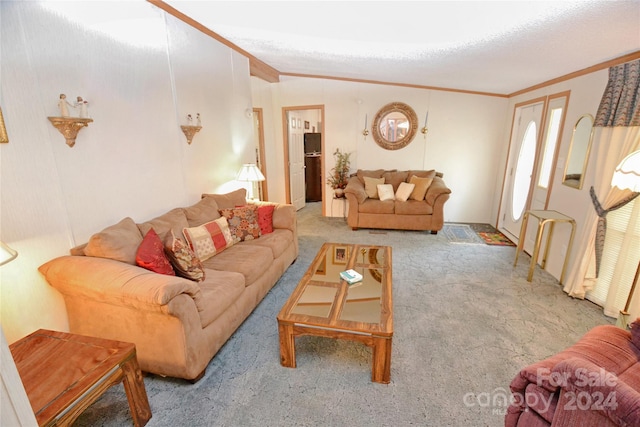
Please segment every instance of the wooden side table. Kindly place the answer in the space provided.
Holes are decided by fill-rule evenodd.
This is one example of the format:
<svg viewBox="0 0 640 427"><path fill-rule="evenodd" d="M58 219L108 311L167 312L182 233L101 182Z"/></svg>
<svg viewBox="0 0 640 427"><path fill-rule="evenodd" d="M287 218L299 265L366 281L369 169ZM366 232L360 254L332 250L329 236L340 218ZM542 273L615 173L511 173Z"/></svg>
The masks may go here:
<svg viewBox="0 0 640 427"><path fill-rule="evenodd" d="M152 416L141 372L136 357L136 350L134 344L41 329L13 343L9 347L35 415L39 426L70 425L90 405L94 402L112 385L123 382L133 420L134 426L144 426Z"/></svg>
<svg viewBox="0 0 640 427"><path fill-rule="evenodd" d="M546 224L550 225L541 267L545 268L554 229L555 223L568 223L572 226L571 233L559 282L563 284L564 277L574 237L576 224L574 219L554 210L531 210L524 213L517 249L514 262L514 267L517 263L519 254L524 248L525 238L529 217L535 217L538 222L537 233L528 273L527 280L531 283L535 266L539 255L542 238Z"/></svg>

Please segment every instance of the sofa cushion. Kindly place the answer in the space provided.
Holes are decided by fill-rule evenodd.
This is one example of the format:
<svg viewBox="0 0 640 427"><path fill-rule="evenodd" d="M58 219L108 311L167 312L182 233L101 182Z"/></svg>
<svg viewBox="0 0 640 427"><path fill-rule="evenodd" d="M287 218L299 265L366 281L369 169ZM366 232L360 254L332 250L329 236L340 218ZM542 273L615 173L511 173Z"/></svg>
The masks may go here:
<svg viewBox="0 0 640 427"><path fill-rule="evenodd" d="M175 208L164 214L144 223L138 224L140 231L143 236L146 235L149 230L153 228L158 235L161 241L164 241L171 230L178 236L182 236L182 230L187 227L189 227L188 221L182 208Z"/></svg>
<svg viewBox="0 0 640 427"><path fill-rule="evenodd" d="M288 229L277 229L270 233L261 236L259 239L249 240L246 241L242 244L260 246L269 248L272 252L274 259L280 257L293 243L294 236L292 231Z"/></svg>
<svg viewBox="0 0 640 427"><path fill-rule="evenodd" d="M385 183L393 185L393 189L394 193L398 188L401 182L407 182L409 171L385 171L382 177L385 178Z"/></svg>
<svg viewBox="0 0 640 427"><path fill-rule="evenodd" d="M164 251L164 245L153 228L151 228L144 237L142 242L137 251L136 256L136 264L139 266L160 274L175 275L175 272L171 264Z"/></svg>
<svg viewBox="0 0 640 427"><path fill-rule="evenodd" d="M214 197L204 197L195 204L189 207L183 209L189 225L189 227L195 227L220 218L219 209L218 205Z"/></svg>
<svg viewBox="0 0 640 427"><path fill-rule="evenodd" d="M197 227L185 228L183 234L189 245L199 259L204 262L206 260L223 251L227 248L234 244L226 218L223 217Z"/></svg>
<svg viewBox="0 0 640 427"><path fill-rule="evenodd" d="M177 275L191 280L199 282L205 279L205 272L201 262L194 252L190 248L186 243L176 237L172 231L167 237L165 241L165 252Z"/></svg>
<svg viewBox="0 0 640 427"><path fill-rule="evenodd" d="M218 209L233 208L237 206L242 206L247 203L246 198L246 189L242 188L225 194L203 194L202 197L211 197L218 204Z"/></svg>
<svg viewBox="0 0 640 427"><path fill-rule="evenodd" d="M135 222L131 218L127 217L116 224L108 227L92 236L84 249L84 254L91 257L96 257L112 259L134 265L137 251L143 237Z"/></svg>
<svg viewBox="0 0 640 427"><path fill-rule="evenodd" d="M269 234L273 232L273 216L275 205L262 205L258 207L258 222L260 227L260 231L261 235Z"/></svg>
<svg viewBox="0 0 640 427"><path fill-rule="evenodd" d="M231 235L235 243L236 243L246 240L258 239L261 235L258 220L258 206L254 205L249 205L245 206L232 208L220 209L220 214L226 218L228 222Z"/></svg>
<svg viewBox="0 0 640 427"><path fill-rule="evenodd" d="M433 180L433 178L423 178L413 175L410 179L410 183L414 184L414 188L411 194L410 198L419 201L424 200L427 191Z"/></svg>
<svg viewBox="0 0 640 427"><path fill-rule="evenodd" d="M395 200L394 190L392 185L390 184L378 184L377 186L379 199L382 201L393 200Z"/></svg>
<svg viewBox="0 0 640 427"><path fill-rule="evenodd" d="M409 199L405 202L396 201L394 210L395 214L400 215L429 215L433 214L433 206L428 204L424 201L418 201Z"/></svg>
<svg viewBox="0 0 640 427"><path fill-rule="evenodd" d="M364 178L365 191L367 195L367 197L375 199L379 198L378 193L377 185L386 183L385 182L384 178L374 178L366 176Z"/></svg>
<svg viewBox="0 0 640 427"><path fill-rule="evenodd" d="M243 242L229 248L223 252L203 262L205 269L209 268L222 271L231 271L241 273L245 279L245 285L248 286L253 283L269 269L274 259L272 251L270 248L257 245L250 245Z"/></svg>
<svg viewBox="0 0 640 427"><path fill-rule="evenodd" d="M357 177L364 186L365 182L364 177L381 178L383 174L385 171L384 169L372 170L361 170L359 169L356 173Z"/></svg>
<svg viewBox="0 0 640 427"><path fill-rule="evenodd" d="M393 214L395 201L381 201L377 199L366 199L363 203L359 204L358 209L359 213L384 214Z"/></svg>
<svg viewBox="0 0 640 427"><path fill-rule="evenodd" d="M395 193L395 199L403 202L407 201L411 194L415 186L415 184L404 182L402 182L398 187Z"/></svg>
<svg viewBox="0 0 640 427"><path fill-rule="evenodd" d="M213 322L233 304L238 299L245 289L245 283L244 278L241 274L234 272L220 271L207 269L206 272L207 279L199 284L201 291L201 299L204 309L199 312L202 328L204 328Z"/></svg>

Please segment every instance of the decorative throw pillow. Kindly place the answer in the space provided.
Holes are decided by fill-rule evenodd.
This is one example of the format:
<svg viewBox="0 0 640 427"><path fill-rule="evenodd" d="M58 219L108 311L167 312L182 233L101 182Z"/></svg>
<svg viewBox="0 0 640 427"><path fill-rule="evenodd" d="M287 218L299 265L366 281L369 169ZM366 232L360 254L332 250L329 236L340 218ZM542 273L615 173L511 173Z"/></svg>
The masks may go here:
<svg viewBox="0 0 640 427"><path fill-rule="evenodd" d="M258 221L258 205L248 205L240 207L221 209L219 211L221 215L227 219L231 235L235 244L242 241L255 239L260 237L260 227Z"/></svg>
<svg viewBox="0 0 640 427"><path fill-rule="evenodd" d="M258 222L260 227L260 231L262 235L272 233L273 231L273 215L275 207L274 205L260 205L258 208Z"/></svg>
<svg viewBox="0 0 640 427"><path fill-rule="evenodd" d="M141 267L160 274L170 275L174 276L175 272L169 260L165 254L163 244L158 235L152 227L144 237L136 253L136 264Z"/></svg>
<svg viewBox="0 0 640 427"><path fill-rule="evenodd" d="M84 249L85 256L107 258L135 265L135 258L138 247L142 241L143 237L135 222L130 217L126 217L118 223L108 227L100 232L93 235Z"/></svg>
<svg viewBox="0 0 640 427"><path fill-rule="evenodd" d="M205 272L201 262L193 251L181 240L176 237L171 229L165 240L165 252L177 275L197 282L203 281L205 278Z"/></svg>
<svg viewBox="0 0 640 427"><path fill-rule="evenodd" d="M636 347L640 349L640 317L633 322L632 322L630 326L631 330L632 342Z"/></svg>
<svg viewBox="0 0 640 427"><path fill-rule="evenodd" d="M378 190L377 186L380 184L384 184L385 182L384 178L375 178L364 176L365 190L368 198L379 198L378 194Z"/></svg>
<svg viewBox="0 0 640 427"><path fill-rule="evenodd" d="M378 194L381 201L394 200L395 198L393 188L394 187L390 184L380 184L378 185L377 186Z"/></svg>
<svg viewBox="0 0 640 427"><path fill-rule="evenodd" d="M425 195L427 191L433 180L433 178L421 178L414 175L410 179L410 183L414 184L415 186L411 194L410 198L414 200L424 200Z"/></svg>
<svg viewBox="0 0 640 427"><path fill-rule="evenodd" d="M232 246L234 242L230 232L228 223L226 218L222 217L197 227L185 228L183 231L184 236L190 247L198 258L202 261L207 260L228 247Z"/></svg>
<svg viewBox="0 0 640 427"><path fill-rule="evenodd" d="M416 184L403 182L401 183L400 183L397 190L395 194L395 199L399 201L407 201L413 190Z"/></svg>

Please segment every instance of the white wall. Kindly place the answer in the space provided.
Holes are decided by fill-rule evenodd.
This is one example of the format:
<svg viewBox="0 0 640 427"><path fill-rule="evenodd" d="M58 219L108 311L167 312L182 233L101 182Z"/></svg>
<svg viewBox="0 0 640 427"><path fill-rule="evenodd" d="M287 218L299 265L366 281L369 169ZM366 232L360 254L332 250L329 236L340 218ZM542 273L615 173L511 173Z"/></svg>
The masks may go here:
<svg viewBox="0 0 640 427"><path fill-rule="evenodd" d="M0 146L0 239L19 251L18 259L0 268L1 324L9 343L39 328L69 330L63 300L37 272L37 267L51 258L68 253L71 247L84 243L95 232L128 216L141 223L174 207L194 204L203 192L223 191L240 186L234 179L239 166L253 157L253 127L244 110L252 106L248 59L145 2L0 2L1 104L10 142ZM46 118L59 115L57 103L60 92L73 100L79 95L87 99L93 123L79 133L75 147L69 149L62 136ZM203 127L189 146L179 126L186 123L186 114L201 114Z"/></svg>
<svg viewBox="0 0 640 427"><path fill-rule="evenodd" d="M445 207L445 222L495 222L495 206L500 196L492 191L502 176L503 164L499 160L505 148L503 138L508 115L506 98L374 84L307 78L283 77L279 83L271 84L253 79L254 106L270 110L270 115L279 119L283 107L318 105L325 105L325 177L333 166L332 154L336 148L352 153L352 171L359 169L435 169L444 173L445 182L453 191ZM365 139L362 134L367 117L369 131L378 109L393 101L403 102L414 108L419 120L419 127L424 126L425 114L429 112L428 125L429 131L426 138L419 132L413 141L403 149L390 151L379 147L370 135ZM267 166L269 173L269 195L281 200L285 200L282 126L279 120L272 129L265 126L265 140L272 150L267 155ZM332 212L329 195L325 199L327 215ZM331 190L327 185L326 194L331 195ZM269 155L275 151L276 157Z"/></svg>
<svg viewBox="0 0 640 427"><path fill-rule="evenodd" d="M286 107L325 104L325 175L334 164L330 154L337 148L352 152L352 170L381 168L414 169L435 169L444 173L445 182L453 191L445 207L445 222L471 222L496 224L498 215L509 143L511 122L515 105L525 101L570 90L566 119L560 141L559 158L551 190L549 209L557 210L575 219L577 223L576 235L581 232L586 214L592 207L588 191L593 181L592 160L589 164L582 190L577 190L560 184L574 125L580 116L587 113L595 115L607 80L608 70L602 70L507 99L503 98L451 92L319 79L284 77L280 83L271 84L252 78L254 105L265 109L266 117L275 117L275 121L265 124L269 178L269 194L282 202L285 198L281 108ZM378 109L393 100L408 103L417 113L421 128L426 114L429 110L428 131L426 142L420 132L406 148L395 151L384 150L375 143L370 134L365 140L361 133L367 115L369 128ZM546 269L556 278L560 277L563 259L562 247L568 243L569 228L557 226ZM327 215L342 213L331 209L329 198L325 206ZM575 245L570 255L569 271L577 250ZM598 149L595 144L591 151L591 158Z"/></svg>

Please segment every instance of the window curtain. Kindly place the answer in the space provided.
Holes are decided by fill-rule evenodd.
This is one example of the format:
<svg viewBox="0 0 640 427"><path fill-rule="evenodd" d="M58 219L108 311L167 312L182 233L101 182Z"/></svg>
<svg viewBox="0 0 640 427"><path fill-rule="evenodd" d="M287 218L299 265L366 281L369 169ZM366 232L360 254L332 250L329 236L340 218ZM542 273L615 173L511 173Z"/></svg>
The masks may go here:
<svg viewBox="0 0 640 427"><path fill-rule="evenodd" d="M623 158L632 152L640 149L640 59L614 67L609 69L609 79L596 115L594 137L595 146L598 147L593 159L596 163L594 170L594 194L601 205L600 211L620 207L624 199L629 199L632 194L629 190L621 190L610 185L615 168ZM596 265L596 238L599 219L598 211L594 208L587 213L584 231L577 239L578 246L577 260L570 270L564 290L572 297L584 298L587 292L593 289L597 280Z"/></svg>

